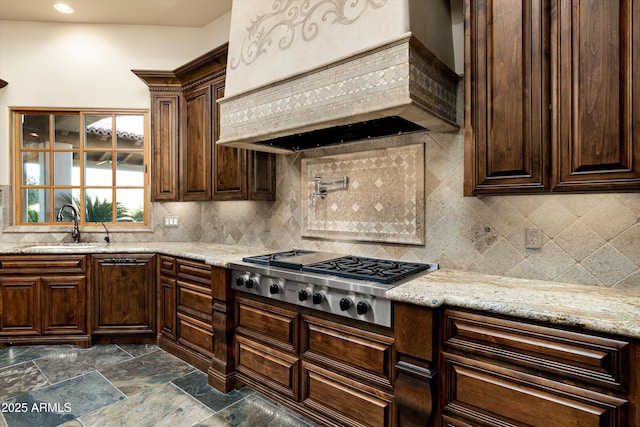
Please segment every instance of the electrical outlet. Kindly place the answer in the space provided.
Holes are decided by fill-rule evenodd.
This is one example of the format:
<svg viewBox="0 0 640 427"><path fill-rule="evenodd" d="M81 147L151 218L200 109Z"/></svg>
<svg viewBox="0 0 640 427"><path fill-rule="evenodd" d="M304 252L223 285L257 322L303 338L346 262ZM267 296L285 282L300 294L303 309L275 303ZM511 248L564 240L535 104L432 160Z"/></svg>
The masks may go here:
<svg viewBox="0 0 640 427"><path fill-rule="evenodd" d="M527 227L525 230L525 248L530 249L540 249L542 246L542 232L541 228Z"/></svg>
<svg viewBox="0 0 640 427"><path fill-rule="evenodd" d="M178 227L178 216L165 216L164 215L163 220L164 227Z"/></svg>

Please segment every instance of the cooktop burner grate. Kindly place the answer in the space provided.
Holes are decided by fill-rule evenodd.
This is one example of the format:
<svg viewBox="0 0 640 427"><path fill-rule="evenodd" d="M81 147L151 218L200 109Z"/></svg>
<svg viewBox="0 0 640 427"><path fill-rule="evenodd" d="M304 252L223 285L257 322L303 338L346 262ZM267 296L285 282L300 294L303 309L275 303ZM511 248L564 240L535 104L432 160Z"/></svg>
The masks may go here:
<svg viewBox="0 0 640 427"><path fill-rule="evenodd" d="M302 271L309 272L327 274L350 279L363 280L367 280L385 284L390 284L409 276L432 268L433 264L428 264L362 257L351 256L344 257L305 266L302 267Z"/></svg>

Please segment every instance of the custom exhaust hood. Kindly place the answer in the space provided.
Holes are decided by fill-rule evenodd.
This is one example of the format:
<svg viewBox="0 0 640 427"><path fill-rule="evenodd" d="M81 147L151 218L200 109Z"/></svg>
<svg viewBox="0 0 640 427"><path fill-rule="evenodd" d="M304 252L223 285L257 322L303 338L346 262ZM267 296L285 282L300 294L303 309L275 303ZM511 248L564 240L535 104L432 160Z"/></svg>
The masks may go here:
<svg viewBox="0 0 640 427"><path fill-rule="evenodd" d="M255 150L287 153L298 150L411 132L430 130L443 132L457 130L456 105L459 77L453 70L453 43L449 0L233 0L225 94L220 101L220 137L217 144L250 148Z"/></svg>

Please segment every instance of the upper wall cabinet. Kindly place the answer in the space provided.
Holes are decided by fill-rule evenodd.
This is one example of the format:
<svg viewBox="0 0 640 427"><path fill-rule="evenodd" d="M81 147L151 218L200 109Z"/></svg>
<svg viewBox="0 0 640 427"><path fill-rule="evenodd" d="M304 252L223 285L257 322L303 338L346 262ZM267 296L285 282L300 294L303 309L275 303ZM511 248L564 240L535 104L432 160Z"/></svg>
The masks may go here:
<svg viewBox="0 0 640 427"><path fill-rule="evenodd" d="M465 129L465 195L558 191L619 190L640 189L640 67L633 65L640 63L640 0L605 2L594 0L531 0L515 3L509 0L466 0L465 5Z"/></svg>
<svg viewBox="0 0 640 427"><path fill-rule="evenodd" d="M149 87L151 98L151 149L152 155L151 178L152 201L256 200L275 200L275 159L273 154L254 162L256 156L248 150L236 148L215 146L220 133L218 100L224 96L227 49L226 44L172 71L133 70ZM257 172L264 180L256 184L252 178Z"/></svg>

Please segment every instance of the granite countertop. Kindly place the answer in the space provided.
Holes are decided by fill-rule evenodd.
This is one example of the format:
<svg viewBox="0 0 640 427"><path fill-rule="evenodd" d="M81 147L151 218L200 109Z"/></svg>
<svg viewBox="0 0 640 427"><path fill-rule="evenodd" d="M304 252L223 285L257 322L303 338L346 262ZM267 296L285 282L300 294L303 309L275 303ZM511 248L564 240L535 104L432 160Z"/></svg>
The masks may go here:
<svg viewBox="0 0 640 427"><path fill-rule="evenodd" d="M186 242L124 242L122 243L67 243L63 244L47 243L0 243L0 254L92 254L125 253L156 253L202 261L213 266L226 268L229 262L238 261L243 257L264 254L272 251L264 249L222 244L210 244Z"/></svg>
<svg viewBox="0 0 640 427"><path fill-rule="evenodd" d="M601 332L636 338L640 338L640 292L610 288L514 278L469 272L441 269L412 281L398 286L386 292L387 299L434 308L445 305L455 307L472 309L526 319L576 327Z"/></svg>

